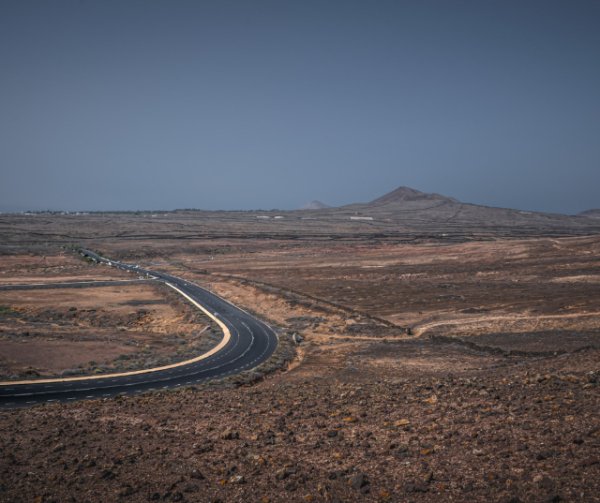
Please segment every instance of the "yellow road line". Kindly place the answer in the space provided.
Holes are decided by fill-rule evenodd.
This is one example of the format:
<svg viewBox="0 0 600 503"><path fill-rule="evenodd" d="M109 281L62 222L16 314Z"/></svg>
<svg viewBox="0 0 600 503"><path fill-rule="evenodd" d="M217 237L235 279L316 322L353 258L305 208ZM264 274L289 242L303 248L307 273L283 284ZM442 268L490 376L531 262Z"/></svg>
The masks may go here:
<svg viewBox="0 0 600 503"><path fill-rule="evenodd" d="M231 334L227 326L204 307L178 288L170 283L164 283L179 293L186 298L220 326L223 332L224 336L221 342L216 346L207 352L195 358L172 364L148 369L118 373L89 376L84 376L46 379L15 381L4 381L0 382L0 386L31 384L41 384L105 379L122 377L162 371L179 367L194 363L205 359L221 350L230 340Z"/></svg>

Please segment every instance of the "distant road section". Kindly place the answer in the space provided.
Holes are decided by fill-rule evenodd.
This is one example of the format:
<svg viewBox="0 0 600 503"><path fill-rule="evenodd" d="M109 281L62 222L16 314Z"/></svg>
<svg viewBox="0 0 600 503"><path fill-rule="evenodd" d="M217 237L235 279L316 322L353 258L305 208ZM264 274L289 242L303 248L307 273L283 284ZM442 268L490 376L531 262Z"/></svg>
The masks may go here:
<svg viewBox="0 0 600 503"><path fill-rule="evenodd" d="M0 382L0 408L10 408L28 406L46 402L65 402L83 399L99 398L197 384L208 380L230 376L255 367L270 357L277 345L277 335L271 327L229 302L189 281L171 275L108 259L88 250L81 250L82 254L98 262L136 273L164 283L179 293L216 322L223 330L223 338L217 346L208 352L190 360L157 368L104 375L8 382ZM37 285L37 287L48 288L53 286Z"/></svg>
<svg viewBox="0 0 600 503"><path fill-rule="evenodd" d="M149 279L134 279L132 280L99 280L59 282L39 283L10 284L0 285L0 291L21 290L59 289L68 288L84 288L97 287L116 286L146 283L151 283L157 280Z"/></svg>

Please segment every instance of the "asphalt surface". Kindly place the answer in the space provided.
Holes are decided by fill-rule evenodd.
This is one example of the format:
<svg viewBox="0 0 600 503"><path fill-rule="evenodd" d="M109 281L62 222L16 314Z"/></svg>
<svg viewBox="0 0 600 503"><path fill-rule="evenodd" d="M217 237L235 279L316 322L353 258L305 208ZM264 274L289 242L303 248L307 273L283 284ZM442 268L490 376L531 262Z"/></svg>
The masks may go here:
<svg viewBox="0 0 600 503"><path fill-rule="evenodd" d="M191 385L236 374L257 366L268 358L277 347L277 337L272 328L243 310L197 285L180 278L163 273L149 270L103 258L92 252L83 249L83 253L94 260L150 277L174 286L200 304L226 325L232 337L222 349L200 361L165 370L151 371L140 374L118 377L97 378L75 381L63 381L47 383L17 384L8 384L0 385L0 408L11 408L27 406L48 402L66 402L84 399L103 398L126 394L134 394L149 391Z"/></svg>

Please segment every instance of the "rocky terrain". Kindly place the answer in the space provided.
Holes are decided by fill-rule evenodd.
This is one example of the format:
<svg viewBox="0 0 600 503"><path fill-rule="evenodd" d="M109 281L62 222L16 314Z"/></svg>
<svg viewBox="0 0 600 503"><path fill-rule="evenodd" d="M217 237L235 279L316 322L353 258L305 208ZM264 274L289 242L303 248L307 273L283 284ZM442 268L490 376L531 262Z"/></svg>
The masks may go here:
<svg viewBox="0 0 600 503"><path fill-rule="evenodd" d="M400 342L347 348L344 360L310 359L286 374L275 375L252 387L183 390L118 399L39 407L26 411L2 412L1 419L0 501L23 501L247 501L597 501L600 488L600 447L598 350L558 358L510 360L450 346ZM440 360L452 360L452 370L435 367ZM393 368L384 364L394 359Z"/></svg>
<svg viewBox="0 0 600 503"><path fill-rule="evenodd" d="M279 239L303 241L318 240L326 242L332 241L373 239L409 243L435 241L458 242L505 237L572 236L594 235L600 233L600 224L597 218L542 213L490 207L464 203L450 197L425 193L405 187L401 187L369 203L351 204L339 207L290 211L211 211L191 210L130 212L126 213L110 212L71 214L32 213L15 215L0 214L0 254L13 254L24 247L39 254L44 254L48 247L82 245L99 248L105 242L126 244L129 249L131 243L149 240L148 249L154 249L161 241L178 240L180 246L190 245L196 240L240 239L246 241L257 239Z"/></svg>
<svg viewBox="0 0 600 503"><path fill-rule="evenodd" d="M246 377L169 391L0 412L0 501L194 501L205 502L493 501L506 502L600 501L600 302L600 239L597 234L557 238L554 232L521 239L519 229L506 240L480 235L453 239L416 236L409 245L404 238L340 232L326 240L314 237L311 223L298 236L240 237L234 217L225 227L229 235L216 236L216 223L187 213L151 228L156 237L148 237L142 229L129 233L137 216L89 216L86 243L109 256L171 272L210 288L276 326L288 351L292 334L298 335L292 361ZM65 215L45 225L43 237L29 231L22 243L15 239L23 222L17 218L0 261L0 283L84 278L132 278L109 267L87 264L63 248ZM110 308L109 298L93 315L83 304L70 312L68 296L35 309L36 298L2 292L2 305L23 310L23 323L35 322L47 339L59 324L74 340L78 330L123 324L133 333L139 304ZM420 195L399 191L409 204L423 204ZM270 220L263 229L271 231L280 224ZM171 303L160 291L153 300ZM142 309L156 310L164 304L149 304ZM113 218L109 233L102 222ZM17 321L4 319L17 332ZM199 232L183 238L193 228Z"/></svg>

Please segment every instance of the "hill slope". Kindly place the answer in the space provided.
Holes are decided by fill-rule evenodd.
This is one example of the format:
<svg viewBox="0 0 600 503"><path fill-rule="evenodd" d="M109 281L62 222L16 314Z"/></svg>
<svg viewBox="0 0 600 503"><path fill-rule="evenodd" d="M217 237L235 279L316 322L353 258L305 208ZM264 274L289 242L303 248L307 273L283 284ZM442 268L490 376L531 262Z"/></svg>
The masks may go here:
<svg viewBox="0 0 600 503"><path fill-rule="evenodd" d="M313 200L306 204L300 209L303 210L318 210L330 208L332 207L322 202L317 200Z"/></svg>
<svg viewBox="0 0 600 503"><path fill-rule="evenodd" d="M600 208L595 208L597 209L590 209L579 213L578 216L582 216L590 218L600 218Z"/></svg>
<svg viewBox="0 0 600 503"><path fill-rule="evenodd" d="M373 225L405 231L450 232L461 230L475 232L499 231L508 233L515 229L518 234L534 232L581 233L597 233L600 229L591 218L583 218L575 216L485 206L461 202L454 198L438 194L426 193L407 187L402 186L368 203L359 203L322 211L320 215L343 219L366 217L373 221Z"/></svg>
<svg viewBox="0 0 600 503"><path fill-rule="evenodd" d="M401 186L396 189L370 202L368 205L375 206L412 201L433 201L458 202L456 199L433 193L425 193L405 186Z"/></svg>

